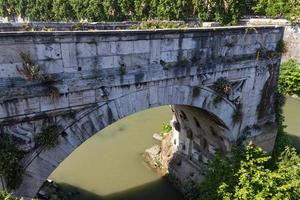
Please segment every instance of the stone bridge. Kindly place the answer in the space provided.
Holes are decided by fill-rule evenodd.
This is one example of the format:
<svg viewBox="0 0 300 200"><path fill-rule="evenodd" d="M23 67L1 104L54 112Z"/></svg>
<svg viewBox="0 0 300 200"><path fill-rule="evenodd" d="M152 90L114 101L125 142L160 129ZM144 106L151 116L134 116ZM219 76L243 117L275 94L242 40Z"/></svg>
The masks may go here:
<svg viewBox="0 0 300 200"><path fill-rule="evenodd" d="M217 150L228 153L233 145L242 144L250 140L268 151L272 150L277 131L274 110L278 75L281 57L278 47L283 37L284 27L264 26L250 27L239 26L235 27L166 30L129 30L26 32L0 32L0 121L1 135L9 133L16 142L20 150L24 152L24 157L21 162L24 169L23 182L15 191L15 194L33 198L43 183L59 164L79 146L96 133L119 119L143 110L164 105L171 105L174 115L171 123L175 133L173 137L174 149L196 169L202 169L199 163L206 163ZM39 144L34 140L49 126L55 126L59 135L59 144L51 149ZM177 161L178 167L170 169L171 173L184 174L193 177L186 167L180 166Z"/></svg>

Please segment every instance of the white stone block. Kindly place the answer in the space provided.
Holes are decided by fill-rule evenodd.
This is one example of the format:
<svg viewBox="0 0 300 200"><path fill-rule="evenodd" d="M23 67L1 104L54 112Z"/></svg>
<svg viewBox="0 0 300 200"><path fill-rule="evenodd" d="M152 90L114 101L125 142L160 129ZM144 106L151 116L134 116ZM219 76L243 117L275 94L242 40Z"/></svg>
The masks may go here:
<svg viewBox="0 0 300 200"><path fill-rule="evenodd" d="M150 40L136 40L138 41L133 41L133 53L149 53L150 51Z"/></svg>
<svg viewBox="0 0 300 200"><path fill-rule="evenodd" d="M97 43L97 52L99 56L110 56L116 54L117 50L116 49L116 43L114 42L101 42Z"/></svg>
<svg viewBox="0 0 300 200"><path fill-rule="evenodd" d="M53 44L36 44L37 52L37 56L39 60L51 60L60 59L62 57L61 52L61 48L59 43L55 43Z"/></svg>
<svg viewBox="0 0 300 200"><path fill-rule="evenodd" d="M62 43L61 46L62 51L63 63L65 69L64 70L67 72L68 71L77 71L78 63L77 61L76 46L74 43ZM65 68L70 68L68 69Z"/></svg>
<svg viewBox="0 0 300 200"><path fill-rule="evenodd" d="M120 42L116 42L116 50L118 55L123 55L132 54L133 52L133 41L118 41Z"/></svg>
<svg viewBox="0 0 300 200"><path fill-rule="evenodd" d="M100 67L97 67L103 69L108 68L113 68L114 66L114 56L102 56L97 58L98 60L98 66Z"/></svg>
<svg viewBox="0 0 300 200"><path fill-rule="evenodd" d="M80 58L93 57L97 55L97 51L96 44L94 43L78 43L76 44L77 56Z"/></svg>

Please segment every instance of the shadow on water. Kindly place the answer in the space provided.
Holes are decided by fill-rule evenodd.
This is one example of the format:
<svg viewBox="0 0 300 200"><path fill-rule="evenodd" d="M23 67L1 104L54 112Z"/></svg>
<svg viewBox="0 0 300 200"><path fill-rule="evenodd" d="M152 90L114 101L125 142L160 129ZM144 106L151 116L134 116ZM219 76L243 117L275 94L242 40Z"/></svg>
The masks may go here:
<svg viewBox="0 0 300 200"><path fill-rule="evenodd" d="M166 184L167 180L166 176L158 180L148 183L128 190L115 193L104 196L100 196L91 192L66 184L60 184L61 189L62 187L63 192L68 194L68 199L73 200L170 200L183 200L182 194L178 191L176 191L171 193L166 191L175 190L167 187L174 187L170 184Z"/></svg>
<svg viewBox="0 0 300 200"><path fill-rule="evenodd" d="M295 135L293 135L289 133L288 134L291 139L293 144L299 153L300 153L300 137Z"/></svg>

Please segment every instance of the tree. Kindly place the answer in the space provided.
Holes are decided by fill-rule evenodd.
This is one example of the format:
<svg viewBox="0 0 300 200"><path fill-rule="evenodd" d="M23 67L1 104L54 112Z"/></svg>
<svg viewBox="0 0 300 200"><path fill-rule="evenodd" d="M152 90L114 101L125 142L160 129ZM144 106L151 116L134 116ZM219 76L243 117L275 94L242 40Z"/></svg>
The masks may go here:
<svg viewBox="0 0 300 200"><path fill-rule="evenodd" d="M103 3L105 15L107 20L110 21L121 21L125 18L121 10L121 8L118 0L103 0L102 3Z"/></svg>
<svg viewBox="0 0 300 200"><path fill-rule="evenodd" d="M54 19L56 21L70 21L76 19L75 13L70 3L70 1L66 0L53 0L53 7Z"/></svg>
<svg viewBox="0 0 300 200"><path fill-rule="evenodd" d="M178 1L170 0L160 0L157 9L157 16L159 19L166 20L183 20L186 18L186 14L187 14L186 10L188 7L188 2L192 2L188 0L176 0Z"/></svg>
<svg viewBox="0 0 300 200"><path fill-rule="evenodd" d="M19 16L23 17L25 16L26 8L26 0L0 0L0 15L3 16L11 18Z"/></svg>
<svg viewBox="0 0 300 200"><path fill-rule="evenodd" d="M194 0L192 1L194 9L200 20L201 21L209 21L214 20L215 16L214 14L215 12L215 5L213 1L203 0Z"/></svg>
<svg viewBox="0 0 300 200"><path fill-rule="evenodd" d="M28 5L26 13L26 16L29 17L30 20L37 21L52 21L54 20L53 5L53 0L46 0L48 1L42 0L28 0Z"/></svg>
<svg viewBox="0 0 300 200"><path fill-rule="evenodd" d="M279 200L283 199L296 200L300 198L300 158L297 154L295 148L286 147L273 167L270 168L271 157L266 154L263 150L252 145L250 145L244 150L236 151L230 158L226 158L218 156L209 164L209 169L206 177L206 181L198 186L198 195L195 199L200 200L204 199L209 200L251 200L268 199Z"/></svg>

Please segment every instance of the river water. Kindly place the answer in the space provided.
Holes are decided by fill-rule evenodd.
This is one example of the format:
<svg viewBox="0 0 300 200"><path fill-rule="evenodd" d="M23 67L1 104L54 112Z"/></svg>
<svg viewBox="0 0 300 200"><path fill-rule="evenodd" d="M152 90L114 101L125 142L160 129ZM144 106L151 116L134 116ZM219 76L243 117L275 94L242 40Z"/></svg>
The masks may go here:
<svg viewBox="0 0 300 200"><path fill-rule="evenodd" d="M162 122L168 122L171 118L170 107L167 106L144 111L128 117L117 122L97 134L82 145L63 162L49 178L63 184L65 189L73 191L80 191L71 199L80 200L165 200L183 200L182 196L165 178L161 177L148 167L143 161L142 153L146 149L157 143L152 137L153 133L159 132ZM286 129L298 149L300 150L300 101L288 97L284 109Z"/></svg>
<svg viewBox="0 0 300 200"><path fill-rule="evenodd" d="M172 115L169 107L167 106L141 112L123 119L106 128L94 136L82 145L65 160L54 172L49 178L59 183L68 184L63 187L72 191L77 190L81 193L76 195L71 199L109 200L183 200L182 196L165 178L161 177L144 163L142 155L144 150L157 143L152 137L153 133L160 131L162 123L170 120Z"/></svg>
<svg viewBox="0 0 300 200"><path fill-rule="evenodd" d="M300 151L300 101L292 98L288 97L286 101L286 105L284 106L285 124L286 126L287 124L287 128L285 129L290 136L296 148Z"/></svg>

